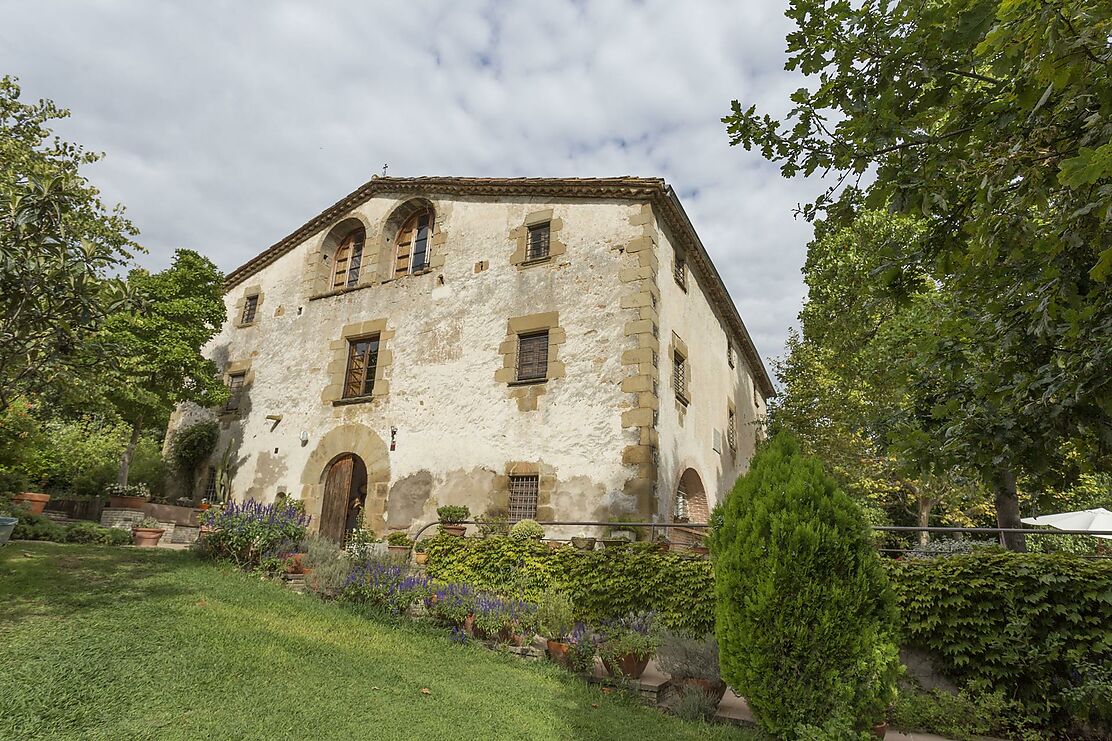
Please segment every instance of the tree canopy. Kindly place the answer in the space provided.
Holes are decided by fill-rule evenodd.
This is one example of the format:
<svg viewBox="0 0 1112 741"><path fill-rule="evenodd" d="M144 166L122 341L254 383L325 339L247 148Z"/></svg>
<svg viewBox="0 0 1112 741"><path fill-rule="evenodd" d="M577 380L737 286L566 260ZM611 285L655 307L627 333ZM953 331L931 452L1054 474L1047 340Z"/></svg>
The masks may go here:
<svg viewBox="0 0 1112 741"><path fill-rule="evenodd" d="M886 242L875 280L922 303L929 292L932 332L919 334L912 345L910 394L917 400L918 434L905 437L908 455L931 456L937 464L974 470L995 488L999 524L1017 526L1016 477L1056 481L1066 467L1063 451L1082 446L1095 461L1112 449L1112 157L1112 6L1103 0L1051 3L1034 0L867 0L863 2L794 0L787 13L798 26L788 37L788 68L806 73L814 83L792 94L794 106L783 123L735 101L726 121L731 140L780 164L783 175L834 173L836 184L803 210L806 217L824 219L828 230L849 224L864 206L916 217L922 228L913 239Z"/></svg>

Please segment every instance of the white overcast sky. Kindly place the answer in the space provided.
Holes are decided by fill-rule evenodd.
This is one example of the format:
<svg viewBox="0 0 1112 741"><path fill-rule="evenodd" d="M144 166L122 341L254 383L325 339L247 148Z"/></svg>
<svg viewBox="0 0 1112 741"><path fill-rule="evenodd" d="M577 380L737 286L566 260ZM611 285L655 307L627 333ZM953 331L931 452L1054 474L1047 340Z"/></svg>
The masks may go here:
<svg viewBox="0 0 1112 741"><path fill-rule="evenodd" d="M730 147L722 119L734 98L782 114L801 78L783 71L785 36L792 26L782 15L787 0L531 2L315 2L103 0L0 0L0 73L19 76L25 99L49 98L73 112L57 132L107 156L86 172L110 203L124 203L149 253L140 262L160 269L177 246L199 250L227 271L242 263L389 165L392 176L660 176L676 189L735 300L763 357L779 356L805 293L800 274L811 226L793 216L793 208L819 191L816 181L786 180L756 153Z"/></svg>

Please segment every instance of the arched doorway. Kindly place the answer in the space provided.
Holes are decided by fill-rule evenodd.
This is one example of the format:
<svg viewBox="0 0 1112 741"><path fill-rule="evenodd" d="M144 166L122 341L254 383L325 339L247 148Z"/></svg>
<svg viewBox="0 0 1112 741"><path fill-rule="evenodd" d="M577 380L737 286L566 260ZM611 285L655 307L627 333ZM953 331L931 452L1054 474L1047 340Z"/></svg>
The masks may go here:
<svg viewBox="0 0 1112 741"><path fill-rule="evenodd" d="M355 454L345 453L335 458L329 465L325 475L324 490L321 513L318 529L320 535L341 544L345 542L348 534L354 527L357 516L366 502L367 486L367 469L362 459Z"/></svg>
<svg viewBox="0 0 1112 741"><path fill-rule="evenodd" d="M706 531L701 528L685 528L681 525L686 523L705 524L709 519L709 508L704 485L698 473L692 468L688 468L682 474L677 484L672 509L673 522L682 526L674 529L671 538L675 542L687 545L701 543Z"/></svg>

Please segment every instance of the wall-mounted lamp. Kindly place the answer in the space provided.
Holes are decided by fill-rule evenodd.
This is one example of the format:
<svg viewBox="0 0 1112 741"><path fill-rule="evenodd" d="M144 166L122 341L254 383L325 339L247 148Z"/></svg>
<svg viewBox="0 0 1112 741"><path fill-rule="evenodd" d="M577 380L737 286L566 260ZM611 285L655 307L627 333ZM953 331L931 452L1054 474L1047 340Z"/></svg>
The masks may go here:
<svg viewBox="0 0 1112 741"><path fill-rule="evenodd" d="M302 431L299 437L302 447L306 445L309 439L309 433L306 431Z"/></svg>

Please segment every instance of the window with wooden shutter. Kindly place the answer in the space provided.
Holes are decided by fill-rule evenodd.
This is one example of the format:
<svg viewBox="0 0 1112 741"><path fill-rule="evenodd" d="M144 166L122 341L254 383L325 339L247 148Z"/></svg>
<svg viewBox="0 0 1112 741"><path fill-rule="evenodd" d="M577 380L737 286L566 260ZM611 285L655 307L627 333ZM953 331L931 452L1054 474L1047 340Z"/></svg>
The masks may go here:
<svg viewBox="0 0 1112 741"><path fill-rule="evenodd" d="M357 228L348 233L342 240L335 253L332 288L336 289L354 286L358 283L365 240L365 229Z"/></svg>
<svg viewBox="0 0 1112 741"><path fill-rule="evenodd" d="M682 354L676 351L673 360L673 383L675 390L676 398L686 405L689 400L687 385L688 379L688 371L686 359Z"/></svg>
<svg viewBox="0 0 1112 741"><path fill-rule="evenodd" d="M254 322L256 317L259 299L259 295L253 295L245 298L243 310L241 317L241 324L250 324Z"/></svg>
<svg viewBox="0 0 1112 741"><path fill-rule="evenodd" d="M353 398L371 395L373 391L379 351L379 336L375 335L370 337L350 340L347 365L343 393L343 398Z"/></svg>
<svg viewBox="0 0 1112 741"><path fill-rule="evenodd" d="M228 384L229 396L225 406L226 411L236 411L239 409L245 384L246 372L232 373L228 377Z"/></svg>
<svg viewBox="0 0 1112 741"><path fill-rule="evenodd" d="M431 208L410 216L399 230L395 239L395 262L394 275L399 276L428 269L430 260L430 242L434 224L434 214Z"/></svg>
<svg viewBox="0 0 1112 741"><path fill-rule="evenodd" d="M509 483L509 505L508 509L510 522L515 523L523 519L536 519L538 503L539 481L539 475L511 475Z"/></svg>
<svg viewBox="0 0 1112 741"><path fill-rule="evenodd" d="M549 332L545 331L518 336L518 345L517 372L516 377L518 381L542 380L547 378L548 360Z"/></svg>
<svg viewBox="0 0 1112 741"><path fill-rule="evenodd" d="M529 226L526 245L526 262L547 259L550 254L550 223L546 223Z"/></svg>

